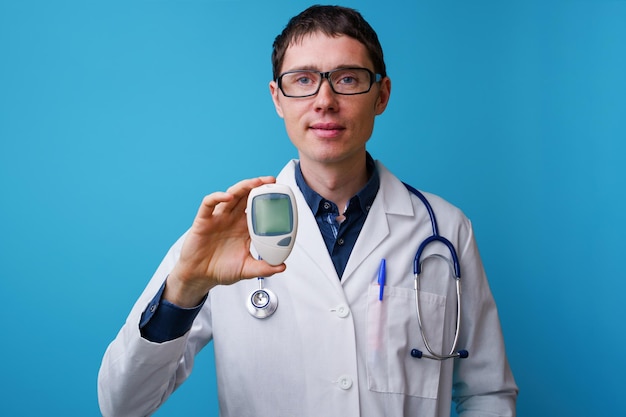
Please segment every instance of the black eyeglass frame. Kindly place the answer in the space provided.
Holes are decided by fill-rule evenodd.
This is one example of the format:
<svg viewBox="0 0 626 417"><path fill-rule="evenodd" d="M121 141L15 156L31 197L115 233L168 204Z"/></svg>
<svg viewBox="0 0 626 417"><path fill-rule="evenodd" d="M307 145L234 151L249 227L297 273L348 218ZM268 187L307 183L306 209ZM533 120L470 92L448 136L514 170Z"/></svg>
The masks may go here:
<svg viewBox="0 0 626 417"><path fill-rule="evenodd" d="M279 89L285 97L294 98L302 98L314 96L318 94L321 88L322 82L325 78L327 80L332 91L336 94L349 96L352 95L356 95L365 94L369 92L374 83L380 82L383 78L381 74L373 72L367 68L357 67L348 67L344 68L338 68L330 71L324 72L303 69L284 72L279 75L276 81ZM368 72L370 77L370 85L366 91L355 93L342 93L335 90L330 78L332 74L338 71L344 71L347 70L364 70ZM302 72L316 73L320 75L321 79L315 92L303 96L297 95L289 95L285 93L282 87L282 79L284 75Z"/></svg>

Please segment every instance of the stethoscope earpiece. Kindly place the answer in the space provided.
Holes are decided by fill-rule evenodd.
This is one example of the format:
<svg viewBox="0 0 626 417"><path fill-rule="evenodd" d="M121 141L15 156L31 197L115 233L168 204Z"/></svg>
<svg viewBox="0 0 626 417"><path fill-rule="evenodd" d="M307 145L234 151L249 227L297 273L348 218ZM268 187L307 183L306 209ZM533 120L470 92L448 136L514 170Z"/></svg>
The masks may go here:
<svg viewBox="0 0 626 417"><path fill-rule="evenodd" d="M438 360L453 358L459 358L463 359L469 357L469 352L464 349L458 351L450 355L433 357L435 356L427 355L423 354L423 352L415 348L410 351L410 356L417 359L424 358L422 357Z"/></svg>

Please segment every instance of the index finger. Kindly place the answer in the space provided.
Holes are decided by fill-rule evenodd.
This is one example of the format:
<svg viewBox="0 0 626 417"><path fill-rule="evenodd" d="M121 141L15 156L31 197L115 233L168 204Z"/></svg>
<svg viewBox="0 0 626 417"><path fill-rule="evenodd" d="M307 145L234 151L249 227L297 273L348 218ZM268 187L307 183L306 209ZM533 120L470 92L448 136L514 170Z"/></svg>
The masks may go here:
<svg viewBox="0 0 626 417"><path fill-rule="evenodd" d="M272 176L264 176L243 180L235 184L225 192L232 195L233 199L223 206L223 212L237 210L242 203L245 206L247 202L247 198L251 190L265 184L275 183L276 179Z"/></svg>

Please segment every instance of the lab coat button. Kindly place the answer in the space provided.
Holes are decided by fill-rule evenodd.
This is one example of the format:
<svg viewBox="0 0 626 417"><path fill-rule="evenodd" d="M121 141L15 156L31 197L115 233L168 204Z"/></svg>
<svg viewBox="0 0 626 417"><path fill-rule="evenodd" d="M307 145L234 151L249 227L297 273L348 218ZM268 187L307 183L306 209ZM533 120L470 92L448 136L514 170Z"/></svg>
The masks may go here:
<svg viewBox="0 0 626 417"><path fill-rule="evenodd" d="M343 304L342 304L337 307L334 310L338 317L343 318L349 316L350 312L350 310L347 305Z"/></svg>
<svg viewBox="0 0 626 417"><path fill-rule="evenodd" d="M353 384L353 379L346 375L344 375L339 378L338 383L339 387L344 390L347 390L351 388Z"/></svg>

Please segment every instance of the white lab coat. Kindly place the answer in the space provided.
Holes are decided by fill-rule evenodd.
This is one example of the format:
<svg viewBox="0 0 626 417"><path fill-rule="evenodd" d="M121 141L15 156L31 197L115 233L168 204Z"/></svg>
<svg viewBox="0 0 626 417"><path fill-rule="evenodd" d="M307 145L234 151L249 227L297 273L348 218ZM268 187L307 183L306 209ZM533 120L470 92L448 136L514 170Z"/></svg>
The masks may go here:
<svg viewBox="0 0 626 417"><path fill-rule="evenodd" d="M456 246L462 270L463 315L458 348L468 349L470 358L438 361L410 357L412 347L425 351L415 314L413 261L418 244L433 233L425 206L377 161L381 185L340 281L337 276L317 224L294 179L295 161L291 161L276 179L291 186L296 196L299 215L298 235L285 272L266 279L264 284L280 298L276 314L264 320L253 318L246 309L245 300L258 285L256 279L214 288L188 334L178 339L157 345L141 338L138 327L140 315L159 288L178 258L184 236L172 247L131 312L125 325L106 351L100 371L98 389L101 410L105 416L141 416L151 414L191 372L195 354L212 339L214 346L221 417L312 417L449 416L451 392L462 401L462 416L514 416L517 389L507 362L496 308L487 282L469 221L458 209L434 195L426 194L437 216L440 233ZM430 344L439 352L450 347L454 332L456 298L453 278L424 275L422 282L422 314ZM386 258L387 280L382 303L378 298L377 272L382 258ZM445 245L431 244L425 252L449 256Z"/></svg>

